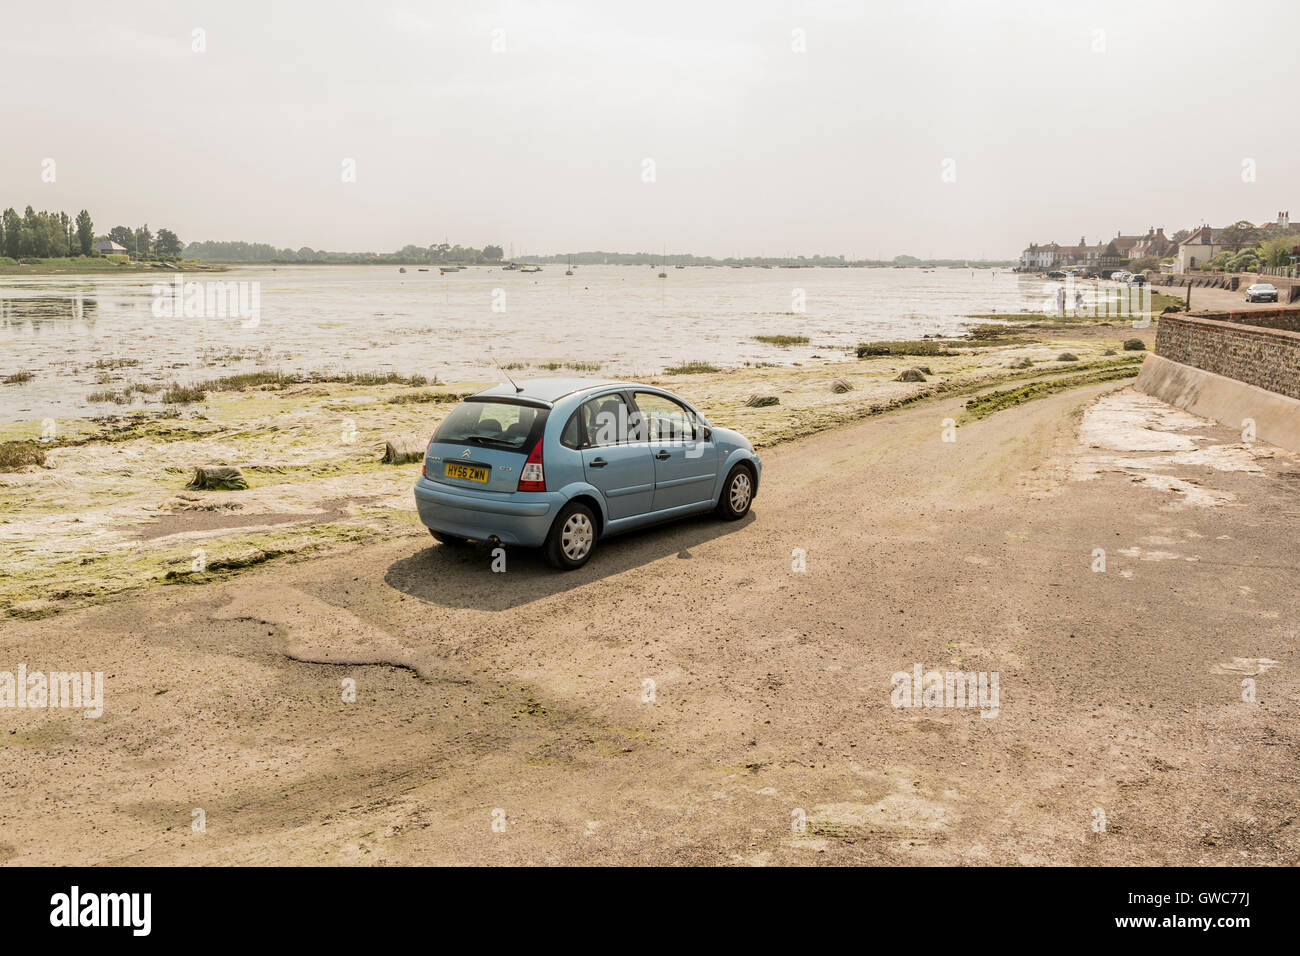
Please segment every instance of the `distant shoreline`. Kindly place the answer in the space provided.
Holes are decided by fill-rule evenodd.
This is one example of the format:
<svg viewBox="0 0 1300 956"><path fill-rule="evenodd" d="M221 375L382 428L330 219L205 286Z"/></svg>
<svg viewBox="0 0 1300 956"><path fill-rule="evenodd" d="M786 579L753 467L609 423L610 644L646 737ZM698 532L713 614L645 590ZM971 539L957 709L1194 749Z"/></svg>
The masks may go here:
<svg viewBox="0 0 1300 956"><path fill-rule="evenodd" d="M214 272L226 271L228 265L189 260L166 264L149 262L121 261L97 257L89 258L69 258L45 259L27 263L0 263L0 276L82 275L161 273L197 272L201 271Z"/></svg>
<svg viewBox="0 0 1300 956"><path fill-rule="evenodd" d="M194 260L194 268L308 266L334 267L347 266L372 266L418 268L430 270L442 268L468 269L473 268L502 269L512 262L518 265L564 266L568 264L564 257L521 257L516 259L487 262L429 262L417 260L369 260L365 261L269 259L265 260ZM825 261L791 264L774 261L757 261L697 260L679 264L684 268L753 268L776 269L846 268L886 269L973 270L992 269L1012 271L1015 263L972 261L966 264L929 263L925 262L901 264L885 262L841 262ZM585 262L574 257L573 268L605 265L665 268L678 266L670 256L668 262L635 261Z"/></svg>

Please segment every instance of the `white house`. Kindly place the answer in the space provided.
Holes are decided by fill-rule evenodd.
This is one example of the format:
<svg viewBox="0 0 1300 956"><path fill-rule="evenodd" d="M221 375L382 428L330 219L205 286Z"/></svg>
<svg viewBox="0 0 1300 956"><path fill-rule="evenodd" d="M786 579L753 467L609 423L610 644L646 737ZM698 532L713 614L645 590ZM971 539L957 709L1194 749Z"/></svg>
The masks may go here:
<svg viewBox="0 0 1300 956"><path fill-rule="evenodd" d="M1020 270L1025 271L1044 270L1062 267L1096 267L1104 250L1104 246L1099 243L1093 246L1087 245L1085 238L1081 237L1078 246L1063 246L1054 242L1043 244L1032 244L1023 251L1020 257Z"/></svg>
<svg viewBox="0 0 1300 956"><path fill-rule="evenodd" d="M1020 258L1020 268L1025 271L1054 268L1061 260L1061 248L1054 242L1044 244L1032 244L1023 251Z"/></svg>
<svg viewBox="0 0 1300 956"><path fill-rule="evenodd" d="M1177 256L1177 272L1184 273L1193 269L1203 268L1216 254L1225 248L1221 241L1222 229L1214 229L1204 224L1179 244Z"/></svg>

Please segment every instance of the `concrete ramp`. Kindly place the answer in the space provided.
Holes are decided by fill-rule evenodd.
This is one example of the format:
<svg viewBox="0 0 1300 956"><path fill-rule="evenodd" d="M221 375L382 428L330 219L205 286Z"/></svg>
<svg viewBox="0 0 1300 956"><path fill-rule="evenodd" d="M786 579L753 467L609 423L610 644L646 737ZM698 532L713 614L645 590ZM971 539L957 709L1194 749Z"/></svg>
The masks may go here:
<svg viewBox="0 0 1300 956"><path fill-rule="evenodd" d="M1300 452L1300 401L1268 390L1149 353L1133 386L1138 390L1184 410L1234 428L1243 428L1247 420L1254 421L1256 438L1291 451Z"/></svg>

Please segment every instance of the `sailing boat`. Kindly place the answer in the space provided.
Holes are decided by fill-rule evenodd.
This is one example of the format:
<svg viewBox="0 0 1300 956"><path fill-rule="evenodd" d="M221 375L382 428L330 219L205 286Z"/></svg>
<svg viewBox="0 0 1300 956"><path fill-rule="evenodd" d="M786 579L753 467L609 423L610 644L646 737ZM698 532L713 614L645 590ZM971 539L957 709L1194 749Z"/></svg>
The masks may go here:
<svg viewBox="0 0 1300 956"><path fill-rule="evenodd" d="M566 276L571 276L574 274L572 264L572 259L570 256L568 262L568 267L565 273Z"/></svg>
<svg viewBox="0 0 1300 956"><path fill-rule="evenodd" d="M662 271L663 263L661 258L661 271L658 272L658 278L663 279L667 278L667 274L666 271ZM666 258L666 248L665 253L663 258Z"/></svg>

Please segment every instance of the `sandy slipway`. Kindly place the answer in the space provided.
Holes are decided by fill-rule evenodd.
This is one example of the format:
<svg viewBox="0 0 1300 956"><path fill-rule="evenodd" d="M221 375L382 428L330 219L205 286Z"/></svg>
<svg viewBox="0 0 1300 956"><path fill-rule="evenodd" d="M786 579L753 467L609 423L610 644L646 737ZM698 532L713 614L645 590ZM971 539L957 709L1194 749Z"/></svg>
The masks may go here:
<svg viewBox="0 0 1300 956"><path fill-rule="evenodd" d="M492 573L488 551L445 548L422 536L364 545L330 558L265 566L201 587L163 588L43 619L0 624L0 666L105 672L104 713L0 711L0 858L13 863L707 863L1294 863L1300 860L1296 572L1300 460L1107 382L1053 394L959 425L954 443L942 441L944 418L962 419L963 397L942 397L769 449L763 487L750 517L734 524L704 518L606 542L583 570L558 575L531 554L510 552L507 573ZM999 709L891 707L891 676L921 668L999 674Z"/></svg>

